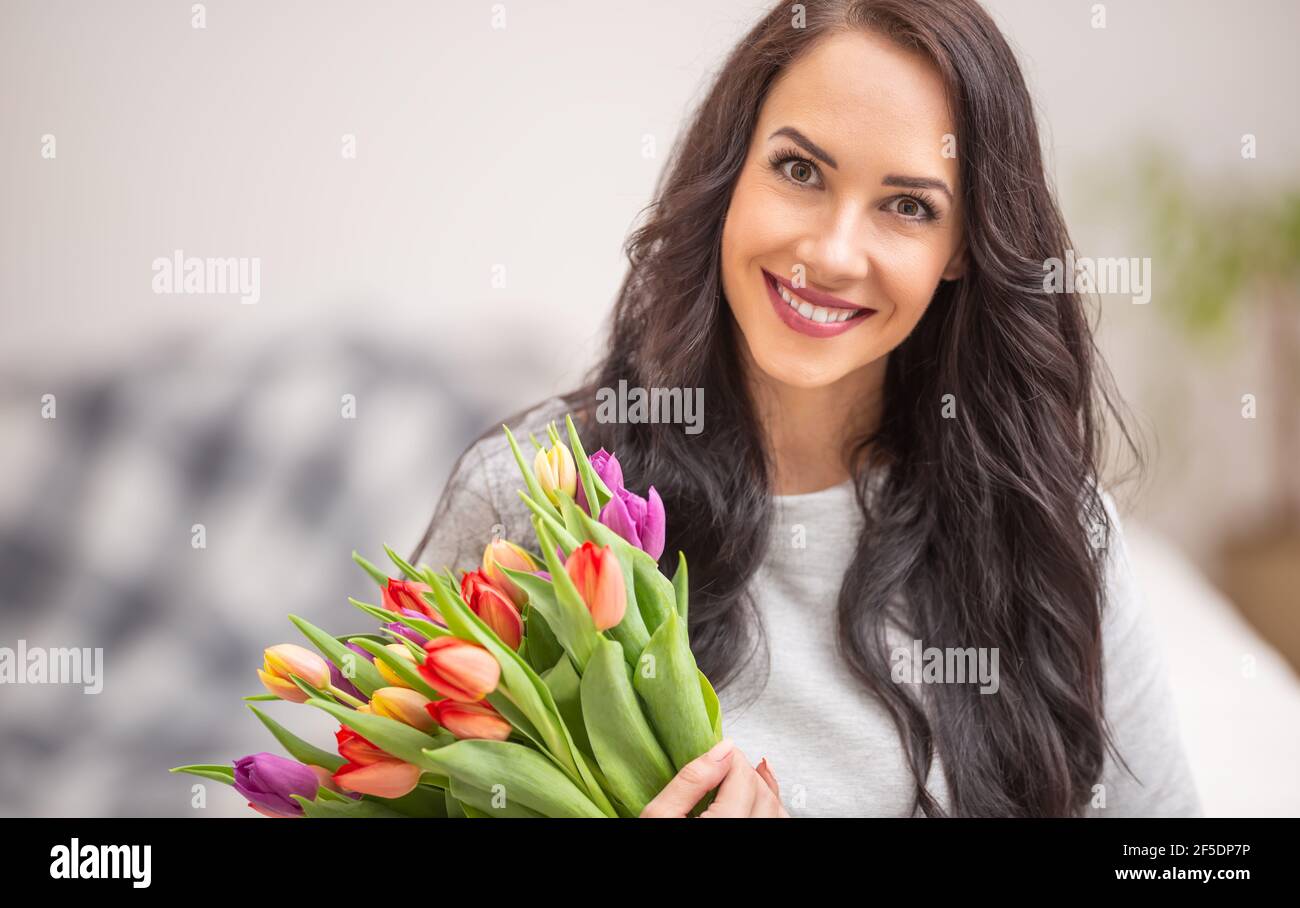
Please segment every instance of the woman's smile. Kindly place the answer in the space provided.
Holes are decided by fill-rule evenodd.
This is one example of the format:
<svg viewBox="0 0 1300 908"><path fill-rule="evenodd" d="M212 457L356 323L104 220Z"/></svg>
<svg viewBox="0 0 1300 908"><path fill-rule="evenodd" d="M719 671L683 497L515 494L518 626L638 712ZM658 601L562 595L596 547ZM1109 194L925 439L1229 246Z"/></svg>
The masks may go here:
<svg viewBox="0 0 1300 908"><path fill-rule="evenodd" d="M821 338L836 336L852 329L872 315L877 310L857 306L846 301L831 302L825 295L818 295L818 301L825 305L815 305L799 295L799 289L793 287L765 269L761 269L768 297L778 317L791 329L809 336ZM813 291L805 291L811 296Z"/></svg>

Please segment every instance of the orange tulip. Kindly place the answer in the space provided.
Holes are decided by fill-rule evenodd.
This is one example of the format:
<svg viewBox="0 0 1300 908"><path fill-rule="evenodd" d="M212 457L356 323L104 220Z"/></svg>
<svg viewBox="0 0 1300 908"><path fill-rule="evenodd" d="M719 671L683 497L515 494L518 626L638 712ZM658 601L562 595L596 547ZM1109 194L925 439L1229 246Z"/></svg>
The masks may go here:
<svg viewBox="0 0 1300 908"><path fill-rule="evenodd" d="M597 630L602 631L615 626L622 620L626 609L626 588L620 565L610 546L596 547L591 541L586 541L572 552L566 562L566 570L591 614Z"/></svg>
<svg viewBox="0 0 1300 908"><path fill-rule="evenodd" d="M422 593L432 591L432 587L427 583L400 580L395 578L389 578L388 583L382 590L382 608L394 612L400 616L404 608L421 614L445 627L445 622L435 607L425 599Z"/></svg>
<svg viewBox="0 0 1300 908"><path fill-rule="evenodd" d="M381 750L372 743L349 728L341 727L336 734L339 752L348 762L333 774L334 781L345 790L386 798L400 797L412 791L419 782L421 770L413 764L406 763Z"/></svg>
<svg viewBox="0 0 1300 908"><path fill-rule="evenodd" d="M376 690L372 695L369 706L372 714L392 719L423 731L433 731L434 725L431 716L426 710L431 701L423 695L406 687L386 687Z"/></svg>
<svg viewBox="0 0 1300 908"><path fill-rule="evenodd" d="M429 714L435 721L458 739L476 738L503 741L508 740L512 726L487 702L466 703L448 699L438 701L429 702L426 708Z"/></svg>
<svg viewBox="0 0 1300 908"><path fill-rule="evenodd" d="M466 702L478 701L496 689L500 676L500 667L495 658L483 646L451 636L444 636L430 640L425 646L426 658L419 668L420 675L442 696Z"/></svg>
<svg viewBox="0 0 1300 908"><path fill-rule="evenodd" d="M258 670L258 676L269 692L284 700L299 703L306 702L309 696L290 680L290 675L296 675L316 688L327 689L332 681L328 664L320 655L295 644L280 644L264 649L264 668Z"/></svg>
<svg viewBox="0 0 1300 908"><path fill-rule="evenodd" d="M533 572L538 571L538 566L528 552L519 546L504 540L495 540L485 548L482 564L482 570L492 582L506 593L517 607L522 609L528 600L527 593L511 580L499 567L522 571Z"/></svg>
<svg viewBox="0 0 1300 908"><path fill-rule="evenodd" d="M492 629L507 646L517 650L522 639L523 632L522 619L518 609L508 596L488 578L482 569L464 573L461 583L461 595L471 610Z"/></svg>

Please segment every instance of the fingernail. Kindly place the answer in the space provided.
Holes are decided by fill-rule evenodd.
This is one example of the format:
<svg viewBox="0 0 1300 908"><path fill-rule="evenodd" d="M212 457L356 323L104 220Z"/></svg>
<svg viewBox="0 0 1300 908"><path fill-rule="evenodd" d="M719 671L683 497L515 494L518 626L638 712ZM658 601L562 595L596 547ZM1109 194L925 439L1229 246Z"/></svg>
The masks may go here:
<svg viewBox="0 0 1300 908"><path fill-rule="evenodd" d="M710 749L707 754L710 758L716 761L720 761L731 750L732 742L730 738L724 738Z"/></svg>

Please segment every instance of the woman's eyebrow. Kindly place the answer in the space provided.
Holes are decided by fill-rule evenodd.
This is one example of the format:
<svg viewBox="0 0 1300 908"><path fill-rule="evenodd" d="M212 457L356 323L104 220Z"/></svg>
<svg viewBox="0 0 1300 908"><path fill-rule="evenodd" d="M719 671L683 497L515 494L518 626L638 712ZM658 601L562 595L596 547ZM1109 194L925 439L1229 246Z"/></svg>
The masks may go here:
<svg viewBox="0 0 1300 908"><path fill-rule="evenodd" d="M830 155L792 126L785 126L775 131L769 136L769 140L778 136L786 136L833 169L838 169L838 165Z"/></svg>
<svg viewBox="0 0 1300 908"><path fill-rule="evenodd" d="M885 176L882 180L882 185L904 188L920 189L927 188L943 192L951 202L954 195L944 180L932 178L897 175L892 174Z"/></svg>

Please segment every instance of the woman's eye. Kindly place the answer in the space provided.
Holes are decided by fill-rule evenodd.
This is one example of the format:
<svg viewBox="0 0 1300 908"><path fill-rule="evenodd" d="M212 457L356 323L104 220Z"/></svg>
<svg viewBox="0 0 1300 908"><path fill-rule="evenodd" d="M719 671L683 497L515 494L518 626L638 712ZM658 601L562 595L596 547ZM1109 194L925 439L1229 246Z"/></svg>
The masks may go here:
<svg viewBox="0 0 1300 908"><path fill-rule="evenodd" d="M923 220L931 218L933 214L929 208L918 199L904 196L895 200L893 210L905 218L917 220Z"/></svg>
<svg viewBox="0 0 1300 908"><path fill-rule="evenodd" d="M801 183L808 183L814 178L815 172L813 168L807 161L795 160L787 163L787 175L796 182Z"/></svg>

